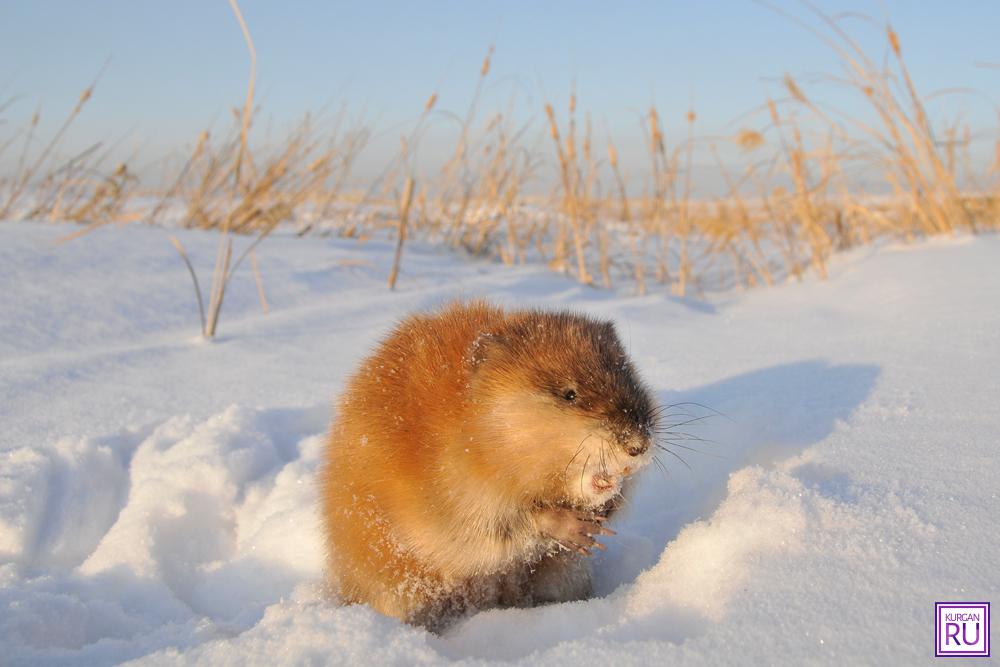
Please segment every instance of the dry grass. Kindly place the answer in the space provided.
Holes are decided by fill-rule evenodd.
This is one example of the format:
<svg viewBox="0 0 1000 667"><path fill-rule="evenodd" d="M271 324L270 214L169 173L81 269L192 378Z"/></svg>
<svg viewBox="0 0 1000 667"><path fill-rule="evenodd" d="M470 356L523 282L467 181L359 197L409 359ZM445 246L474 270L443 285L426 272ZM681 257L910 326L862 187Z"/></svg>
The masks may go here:
<svg viewBox="0 0 1000 667"><path fill-rule="evenodd" d="M62 155L61 148L67 134L92 97L99 76L82 91L76 103L46 141L37 135L43 114L40 109L33 113L27 126L0 143L0 159L16 151L15 167L11 176L0 179L0 219L25 218L86 223L98 220L105 222L131 222L140 218L139 214L128 209L128 201L133 194L137 180L124 163L106 169L109 153L100 141L73 155ZM13 103L0 103L0 114Z"/></svg>
<svg viewBox="0 0 1000 667"><path fill-rule="evenodd" d="M412 237L512 264L541 261L585 284L631 285L641 294L660 286L678 296L721 288L767 285L811 271L825 278L832 253L883 237L910 239L936 234L993 230L998 227L996 178L1000 165L1000 138L992 171L969 178L968 127L935 127L906 67L902 42L890 25L884 28L887 62L871 57L838 21L816 12L811 23L789 16L836 54L843 70L835 77L869 106L864 118L848 116L826 105L790 75L784 77L782 98L768 99L734 137L699 138L696 110L686 113L683 131L670 140L659 109L651 106L640 119L646 147L645 164L623 165L611 137L600 156L589 116L579 110L575 93L561 112L547 102L542 110L547 144L533 141L531 123L517 124L510 110L484 112L480 97L490 78L492 47L481 64L473 99L463 115L440 112L436 92L429 97L409 133L401 138L399 156L360 192L349 190L353 165L372 135L366 127L346 124L344 114L328 124L307 116L272 148L252 142L255 53L237 4L232 2L252 58L247 98L235 114L237 132L220 142L205 131L153 206L137 201L136 179L125 164L104 170L99 147L59 162L56 150L91 96L89 86L52 138L41 144L36 136L38 115L20 135L0 143L0 153L21 149L14 177L0 182L0 218L42 218L83 222L85 231L104 224L141 219L220 231L220 242L202 328L206 336L214 335L227 284L245 256L255 268L254 247L282 222L293 223L300 234L333 233L363 239L380 235L398 242L388 287L395 287L405 241ZM430 121L446 117L457 123L454 151L436 174L422 175L418 188L414 160ZM710 159L727 187L724 197L696 198L693 171L697 156ZM851 169L879 175L890 195L876 198L850 185ZM548 198L530 197L526 189L547 179L556 184ZM233 262L233 235L254 235L247 249ZM741 166L728 166L721 154L736 151L743 157ZM254 274L263 309L268 308L263 283L256 268ZM625 177L630 169L648 174L640 185Z"/></svg>

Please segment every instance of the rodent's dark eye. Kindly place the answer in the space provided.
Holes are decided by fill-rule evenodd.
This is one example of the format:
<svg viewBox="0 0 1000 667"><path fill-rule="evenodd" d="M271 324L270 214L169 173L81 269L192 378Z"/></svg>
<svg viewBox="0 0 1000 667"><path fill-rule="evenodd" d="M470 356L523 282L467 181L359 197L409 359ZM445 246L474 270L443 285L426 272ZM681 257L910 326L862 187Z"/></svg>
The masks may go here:
<svg viewBox="0 0 1000 667"><path fill-rule="evenodd" d="M576 391L572 388L568 388L563 391L562 396L565 400L569 401L573 401L576 399L577 395Z"/></svg>

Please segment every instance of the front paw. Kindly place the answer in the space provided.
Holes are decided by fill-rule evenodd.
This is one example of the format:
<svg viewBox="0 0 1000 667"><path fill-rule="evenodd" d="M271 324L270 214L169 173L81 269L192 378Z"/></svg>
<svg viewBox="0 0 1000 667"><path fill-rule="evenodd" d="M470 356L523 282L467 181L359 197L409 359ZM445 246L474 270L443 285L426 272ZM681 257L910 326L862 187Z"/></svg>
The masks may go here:
<svg viewBox="0 0 1000 667"><path fill-rule="evenodd" d="M604 545L596 541L595 537L602 535L612 536L616 533L602 525L606 517L572 509L548 507L537 510L535 518L540 534L553 540L561 547L574 550L585 556L591 555L591 549L607 550Z"/></svg>

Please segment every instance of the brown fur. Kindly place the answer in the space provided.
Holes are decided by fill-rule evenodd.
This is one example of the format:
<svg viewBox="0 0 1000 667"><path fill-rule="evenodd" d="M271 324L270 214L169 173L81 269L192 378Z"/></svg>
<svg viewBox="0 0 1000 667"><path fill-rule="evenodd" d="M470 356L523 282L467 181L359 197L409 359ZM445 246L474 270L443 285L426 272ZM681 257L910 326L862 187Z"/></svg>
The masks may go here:
<svg viewBox="0 0 1000 667"><path fill-rule="evenodd" d="M454 304L436 313L412 316L401 323L349 380L330 433L322 476L322 514L328 547L330 577L343 601L366 603L388 615L435 629L470 608L533 604L582 598L590 594L589 573L581 554L598 545L592 536L609 533L599 523L616 508L625 478L646 463L653 426L653 404L610 324L575 314L503 310L481 302Z"/></svg>

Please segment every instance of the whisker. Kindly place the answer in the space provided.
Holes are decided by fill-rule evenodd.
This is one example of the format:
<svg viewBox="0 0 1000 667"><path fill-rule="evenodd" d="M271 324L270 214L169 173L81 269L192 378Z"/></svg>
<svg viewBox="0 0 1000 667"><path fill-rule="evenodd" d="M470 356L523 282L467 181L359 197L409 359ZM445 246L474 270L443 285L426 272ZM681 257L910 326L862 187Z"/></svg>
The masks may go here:
<svg viewBox="0 0 1000 667"><path fill-rule="evenodd" d="M609 447L609 450L614 460L615 465L618 466L619 464L618 452L617 452L615 447Z"/></svg>
<svg viewBox="0 0 1000 667"><path fill-rule="evenodd" d="M664 426L668 428L673 428L679 426L683 426L688 424L695 423L709 419L716 415L704 415L702 416L696 417L686 420L670 424Z"/></svg>
<svg viewBox="0 0 1000 667"><path fill-rule="evenodd" d="M576 452L567 464L567 465L564 471L564 477L568 473L568 469L573 462L582 450L585 442L592 436L592 433L588 433L580 443Z"/></svg>
<svg viewBox="0 0 1000 667"><path fill-rule="evenodd" d="M720 443L714 440L692 437L678 437L672 433L665 433L661 434L656 434L656 440L666 442L691 442L697 444L702 444L712 446L718 446Z"/></svg>
<svg viewBox="0 0 1000 667"><path fill-rule="evenodd" d="M668 440L661 441L667 445L679 448L698 453L707 455L708 453L697 449ZM657 442L657 446L661 448L665 448L665 445Z"/></svg>
<svg viewBox="0 0 1000 667"><path fill-rule="evenodd" d="M654 407L651 411L652 414L658 414L663 415L666 411L675 409L678 407L675 405L662 405ZM681 410L678 412L685 412L687 411Z"/></svg>
<svg viewBox="0 0 1000 667"><path fill-rule="evenodd" d="M688 401L656 406L661 409L669 409L682 406L694 406L711 412L726 419L731 419L728 415L718 410L697 402Z"/></svg>
<svg viewBox="0 0 1000 667"><path fill-rule="evenodd" d="M676 447L716 459L723 460L725 457L719 454L707 452L690 447L671 441L667 440L666 443L674 447ZM666 451L670 451L662 443L654 443L657 448Z"/></svg>
<svg viewBox="0 0 1000 667"><path fill-rule="evenodd" d="M683 442L691 442L696 444L700 444L712 446L718 446L720 443L716 441L708 439L688 438L683 437L679 438L672 437L669 435L659 435L657 438L658 441L670 444L675 444Z"/></svg>
<svg viewBox="0 0 1000 667"><path fill-rule="evenodd" d="M669 471L663 463L655 454L652 458L653 462L654 462L665 477L666 481L670 482L671 478Z"/></svg>
<svg viewBox="0 0 1000 667"><path fill-rule="evenodd" d="M661 415L666 414L670 411L675 410L677 414L690 414L690 412L686 410L680 409L675 405L656 406L651 412L652 414Z"/></svg>
<svg viewBox="0 0 1000 667"><path fill-rule="evenodd" d="M687 419L696 417L701 415L695 415L688 413L671 412L654 416L655 423L659 425L669 420L678 418Z"/></svg>
<svg viewBox="0 0 1000 667"><path fill-rule="evenodd" d="M661 450L673 456L679 460L684 466L688 468L689 471L693 472L693 470L687 462L680 456L678 454L667 448L662 446L658 446Z"/></svg>
<svg viewBox="0 0 1000 667"><path fill-rule="evenodd" d="M694 441L710 443L711 444L719 444L717 441L710 439L694 435L686 432L666 430L655 431L656 436L672 436L673 439Z"/></svg>

